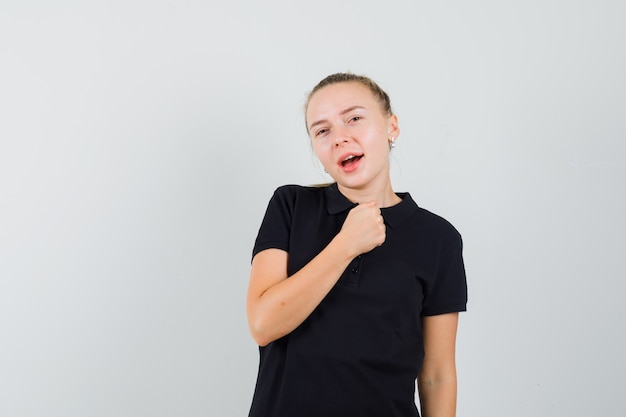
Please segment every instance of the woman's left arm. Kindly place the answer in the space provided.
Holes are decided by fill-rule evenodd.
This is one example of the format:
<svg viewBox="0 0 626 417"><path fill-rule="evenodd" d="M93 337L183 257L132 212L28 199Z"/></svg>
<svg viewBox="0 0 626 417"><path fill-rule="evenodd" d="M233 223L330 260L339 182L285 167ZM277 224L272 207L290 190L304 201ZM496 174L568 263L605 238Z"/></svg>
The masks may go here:
<svg viewBox="0 0 626 417"><path fill-rule="evenodd" d="M457 384L455 356L455 350L458 319L458 313L448 313L434 316L427 316L423 318L423 333L425 354L421 371L418 377L418 388L422 417L456 417Z"/></svg>

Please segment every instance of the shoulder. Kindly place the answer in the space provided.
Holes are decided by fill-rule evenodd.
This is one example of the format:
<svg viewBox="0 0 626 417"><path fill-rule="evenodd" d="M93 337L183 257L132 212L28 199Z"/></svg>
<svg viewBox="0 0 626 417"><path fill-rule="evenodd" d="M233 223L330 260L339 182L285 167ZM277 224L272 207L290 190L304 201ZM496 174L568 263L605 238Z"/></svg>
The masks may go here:
<svg viewBox="0 0 626 417"><path fill-rule="evenodd" d="M312 186L306 186L294 184L287 184L276 187L274 194L285 195L299 195L308 194L312 195L316 194L320 194L324 192L324 189L328 187L328 185Z"/></svg>
<svg viewBox="0 0 626 417"><path fill-rule="evenodd" d="M412 217L413 225L418 228L421 235L430 240L434 240L438 241L445 246L461 244L462 239L461 234L457 228L452 223L442 216L434 212L422 207L413 202L415 205L415 211Z"/></svg>
<svg viewBox="0 0 626 417"><path fill-rule="evenodd" d="M423 222L429 227L442 233L445 233L451 236L459 236L460 238L460 233L457 229L453 224L443 217L433 212L423 208L418 207L418 215Z"/></svg>
<svg viewBox="0 0 626 417"><path fill-rule="evenodd" d="M326 188L326 186L307 186L292 184L285 184L287 185L282 185L276 188L273 194L273 199L278 199L284 201L290 201L295 202L296 200L303 199L309 200L314 199L318 200L322 198Z"/></svg>
<svg viewBox="0 0 626 417"><path fill-rule="evenodd" d="M290 216L296 212L311 212L319 209L320 206L324 206L325 197L324 195L326 187L305 186L292 184L288 184L279 186L275 189L268 205L268 211L281 213L284 216Z"/></svg>

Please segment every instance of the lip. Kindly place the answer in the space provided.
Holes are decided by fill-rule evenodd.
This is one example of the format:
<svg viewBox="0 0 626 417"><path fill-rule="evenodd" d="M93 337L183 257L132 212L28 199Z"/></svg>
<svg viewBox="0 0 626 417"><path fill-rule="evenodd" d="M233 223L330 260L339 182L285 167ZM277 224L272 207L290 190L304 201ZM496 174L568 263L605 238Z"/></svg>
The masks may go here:
<svg viewBox="0 0 626 417"><path fill-rule="evenodd" d="M343 154L338 158L337 163L338 165L342 166L342 162L347 158L351 156L360 157L358 156L362 157L363 155L362 153L358 152L347 152Z"/></svg>
<svg viewBox="0 0 626 417"><path fill-rule="evenodd" d="M358 152L347 152L338 157L337 163L338 167L345 173L349 173L355 171L360 165L365 154ZM360 157L357 161L351 163L346 166L342 165L342 161L351 156Z"/></svg>

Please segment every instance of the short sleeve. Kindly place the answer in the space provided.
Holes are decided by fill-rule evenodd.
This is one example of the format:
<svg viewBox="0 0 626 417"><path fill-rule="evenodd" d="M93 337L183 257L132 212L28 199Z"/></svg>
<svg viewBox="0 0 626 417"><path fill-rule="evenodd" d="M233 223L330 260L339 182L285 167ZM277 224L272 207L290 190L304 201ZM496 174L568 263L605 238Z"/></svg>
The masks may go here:
<svg viewBox="0 0 626 417"><path fill-rule="evenodd" d="M456 234L454 239L448 240L441 251L437 273L434 280L426 290L423 304L422 315L427 316L435 315L454 312L466 311L467 299L467 286L465 268L462 254L463 248L463 242L461 236Z"/></svg>
<svg viewBox="0 0 626 417"><path fill-rule="evenodd" d="M293 211L293 200L289 188L285 186L277 188L269 202L254 245L252 253L252 257L263 250L273 248L280 249L288 251L291 228L291 222Z"/></svg>

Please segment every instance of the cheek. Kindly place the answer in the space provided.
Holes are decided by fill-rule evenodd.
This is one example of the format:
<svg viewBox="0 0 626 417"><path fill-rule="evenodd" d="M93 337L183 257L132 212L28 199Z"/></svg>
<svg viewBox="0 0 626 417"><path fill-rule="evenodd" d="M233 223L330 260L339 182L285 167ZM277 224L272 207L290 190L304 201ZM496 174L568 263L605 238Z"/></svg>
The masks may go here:
<svg viewBox="0 0 626 417"><path fill-rule="evenodd" d="M319 142L312 145L313 152L314 152L316 156L321 162L325 162L325 160L329 158L330 152L330 148L329 146L325 146L324 143Z"/></svg>

